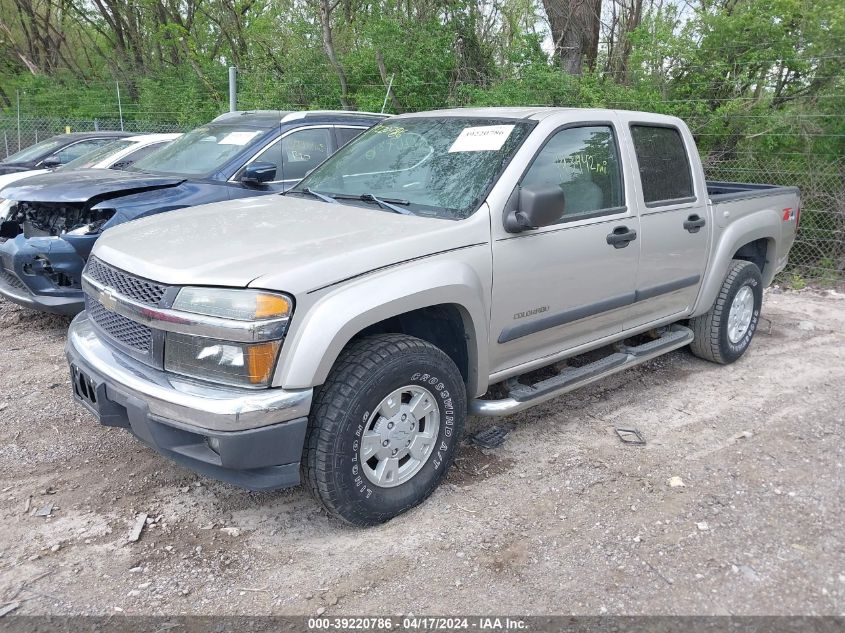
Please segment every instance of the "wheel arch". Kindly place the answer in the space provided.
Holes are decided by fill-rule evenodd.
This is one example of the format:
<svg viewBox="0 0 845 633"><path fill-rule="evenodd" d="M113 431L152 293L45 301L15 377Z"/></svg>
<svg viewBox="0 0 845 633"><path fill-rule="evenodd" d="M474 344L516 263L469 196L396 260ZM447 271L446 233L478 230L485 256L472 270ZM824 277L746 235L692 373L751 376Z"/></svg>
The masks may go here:
<svg viewBox="0 0 845 633"><path fill-rule="evenodd" d="M768 253L774 252L775 246L775 240L770 237L764 237L748 242L739 247L733 255L732 259L748 261L756 265L764 279L769 270L771 263L768 259Z"/></svg>
<svg viewBox="0 0 845 633"><path fill-rule="evenodd" d="M764 287L772 283L776 267L767 259L776 253L780 227L780 217L775 213L770 214L762 212L744 217L729 225L718 239L718 243L710 261L710 268L707 272L706 277L691 316L697 316L707 312L715 301L731 263L735 259L750 261L760 266L758 262L762 261L761 273Z"/></svg>
<svg viewBox="0 0 845 633"><path fill-rule="evenodd" d="M484 287L474 270L464 263L428 261L409 268L401 267L342 286L320 298L305 311L303 321L291 331L283 346L273 385L292 389L318 386L324 382L341 351L356 338L374 333L403 333L418 337L439 347L456 363L466 383L468 397L480 396L486 389L489 376L487 348L488 338Z"/></svg>
<svg viewBox="0 0 845 633"><path fill-rule="evenodd" d="M458 368L467 386L476 381L474 368L477 364L477 350L468 343L476 338L472 318L463 306L453 303L448 303L423 307L389 317L369 326L352 338L350 343L360 337L375 334L401 333L416 337L431 343L449 356Z"/></svg>

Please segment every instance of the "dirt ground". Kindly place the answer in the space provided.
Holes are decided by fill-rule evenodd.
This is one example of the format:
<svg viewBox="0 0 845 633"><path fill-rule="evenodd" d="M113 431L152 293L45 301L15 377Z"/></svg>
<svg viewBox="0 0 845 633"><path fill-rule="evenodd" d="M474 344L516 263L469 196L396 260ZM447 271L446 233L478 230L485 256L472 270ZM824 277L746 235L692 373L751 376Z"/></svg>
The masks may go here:
<svg viewBox="0 0 845 633"><path fill-rule="evenodd" d="M514 428L501 448L483 451L465 442L447 481L428 502L384 526L365 530L348 528L330 520L302 489L255 494L200 477L168 462L121 430L104 428L72 401L63 350L67 322L0 302L0 607L17 602L16 614L450 614L463 613L576 614L843 614L845 610L845 451L842 444L845 409L845 294L829 291L775 292L768 292L760 328L748 354L736 365L721 367L703 362L682 350L504 421ZM613 432L616 427L637 427L648 442L645 446L624 445ZM138 542L126 542L139 512L151 518ZM470 433L503 421L472 419ZM50 517L33 515L52 503Z"/></svg>

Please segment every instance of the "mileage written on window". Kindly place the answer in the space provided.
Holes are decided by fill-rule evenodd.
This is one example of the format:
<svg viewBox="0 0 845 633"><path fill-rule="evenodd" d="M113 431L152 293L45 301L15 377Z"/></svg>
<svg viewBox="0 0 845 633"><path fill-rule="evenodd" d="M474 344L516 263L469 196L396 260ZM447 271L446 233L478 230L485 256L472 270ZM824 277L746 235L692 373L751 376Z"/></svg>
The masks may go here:
<svg viewBox="0 0 845 633"><path fill-rule="evenodd" d="M610 213L623 205L623 193L622 178L614 132L610 126L584 125L564 129L553 135L537 155L522 182L521 186L542 188L558 186L564 191L565 199L564 222L591 214L605 212Z"/></svg>

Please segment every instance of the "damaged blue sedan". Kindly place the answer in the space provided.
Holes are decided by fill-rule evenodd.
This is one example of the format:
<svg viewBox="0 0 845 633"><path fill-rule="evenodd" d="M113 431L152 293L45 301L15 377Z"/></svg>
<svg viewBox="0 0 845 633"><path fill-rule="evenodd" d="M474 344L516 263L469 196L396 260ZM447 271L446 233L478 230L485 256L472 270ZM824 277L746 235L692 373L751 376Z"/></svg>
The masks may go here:
<svg viewBox="0 0 845 633"><path fill-rule="evenodd" d="M76 314L84 308L80 276L96 239L108 228L139 218L195 205L284 192L340 147L387 116L373 113L333 111L288 112L259 111L227 113L135 163L128 171L93 169L55 172L26 178L0 190L0 297L34 309L68 315Z"/></svg>

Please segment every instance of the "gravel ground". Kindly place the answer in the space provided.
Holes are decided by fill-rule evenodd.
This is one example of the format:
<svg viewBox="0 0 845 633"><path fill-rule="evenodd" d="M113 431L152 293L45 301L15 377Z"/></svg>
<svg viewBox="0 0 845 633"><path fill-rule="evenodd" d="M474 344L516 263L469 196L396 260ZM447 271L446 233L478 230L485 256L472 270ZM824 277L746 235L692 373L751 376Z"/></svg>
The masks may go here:
<svg viewBox="0 0 845 633"><path fill-rule="evenodd" d="M255 494L199 477L168 462L119 429L102 428L71 399L63 348L67 320L0 303L0 607L16 600L19 614L403 614L412 613L835 614L845 613L845 509L842 430L845 405L845 293L809 291L767 293L763 322L749 353L737 364L723 368L699 360L682 350L506 420L514 428L501 448L485 451L465 443L445 484L423 505L384 526L365 530L348 528L330 520L302 489ZM613 432L616 426L637 426L648 442L645 446L623 445ZM126 542L139 512L151 517L138 543ZM468 424L471 433L498 422L475 419ZM50 517L33 515L51 503Z"/></svg>

